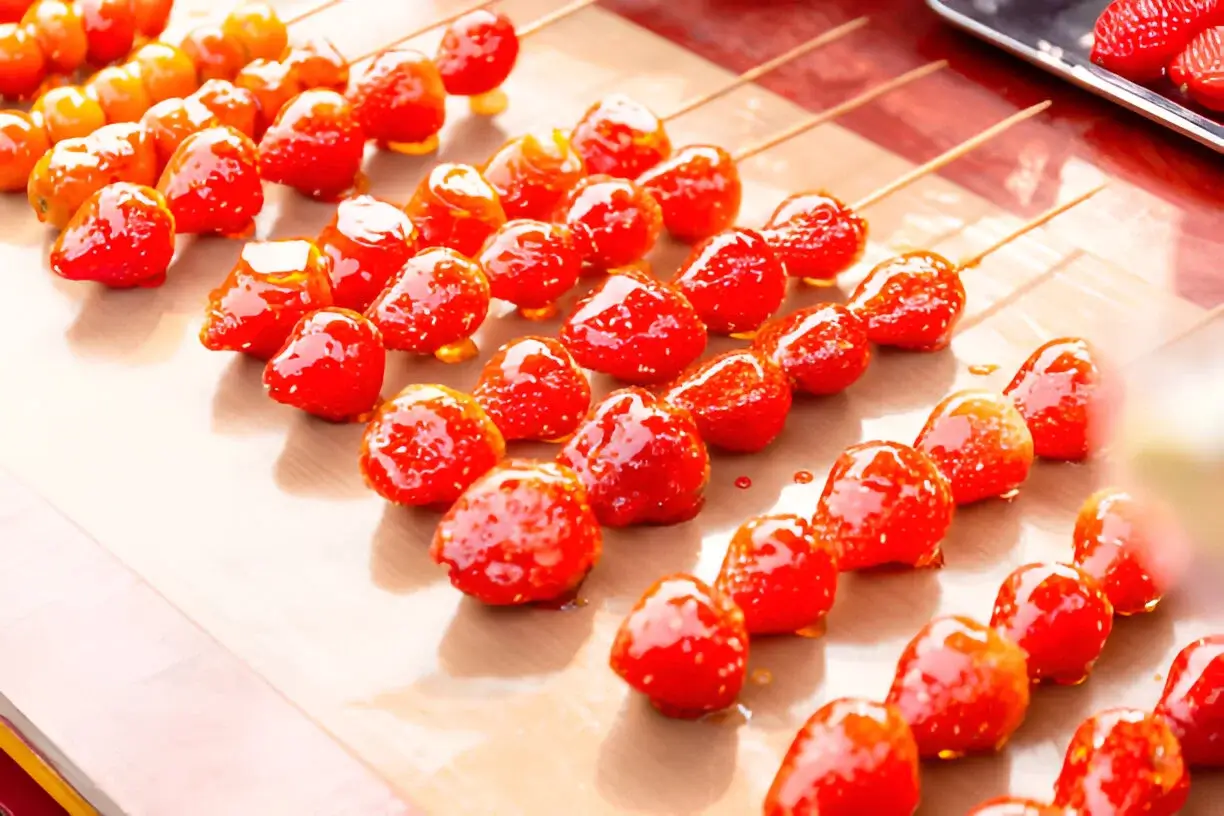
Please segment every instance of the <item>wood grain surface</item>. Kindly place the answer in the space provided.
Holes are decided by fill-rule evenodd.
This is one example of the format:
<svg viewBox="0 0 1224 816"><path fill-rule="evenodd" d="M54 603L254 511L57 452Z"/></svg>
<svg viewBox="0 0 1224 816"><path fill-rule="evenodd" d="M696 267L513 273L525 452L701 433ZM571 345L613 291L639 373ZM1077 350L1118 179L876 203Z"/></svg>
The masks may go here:
<svg viewBox="0 0 1224 816"><path fill-rule="evenodd" d="M1065 334L1086 335L1123 360L1143 356L1205 314L1177 285L1180 220L1168 202L1108 163L1061 149L1047 122L1034 120L970 161L1025 204L1015 209L954 173L929 179L869 210L874 239L866 260L833 289L796 288L786 307L842 297L871 264L903 248L932 247L955 258L983 248L1030 212L1110 178L1112 188L1065 219L1018 242L967 274L968 319L949 353L923 356L881 353L864 379L841 397L799 401L781 440L763 456L715 457L706 510L692 524L607 533L604 560L582 587L583 607L570 611L488 610L459 596L425 554L437 515L387 505L363 487L355 458L361 427L324 425L265 398L255 361L204 350L196 339L205 296L235 261L241 244L215 238L183 243L167 284L156 291L113 292L56 280L44 268L50 237L17 198L0 200L1 254L15 308L0 326L0 378L9 385L0 412L0 517L0 689L99 791L102 811L138 814L375 814L407 812L474 814L755 813L793 733L823 701L846 694L883 696L902 647L930 615L957 612L987 617L999 581L1019 563L1068 557L1073 513L1101 476L1099 466L1040 465L1018 498L965 509L947 540L944 570L846 577L823 639L775 638L752 644L751 668L760 670L737 712L693 724L663 720L606 669L608 646L621 617L649 582L680 569L713 579L731 531L750 514L775 508L810 513L834 456L860 438L912 439L932 405L956 386L998 386L1039 342ZM513 107L495 121L472 118L454 101L438 159L476 162L527 126L571 124L602 93L624 91L663 112L727 79L728 70L605 9L589 9L528 40L509 86ZM1028 722L999 756L924 766L925 816L963 813L979 800L1007 792L1047 795L1073 726L1098 707L1154 704L1164 670L1179 647L1224 625L1205 573L1151 616L1119 622L1095 675L1080 688L1037 690ZM885 129L922 128L927 137L901 151L862 129L831 124L745 163L744 225L759 225L788 192L824 187L851 201L1032 100L977 87L955 73L891 94L871 109ZM755 86L675 121L672 140L742 146L805 116L803 105ZM456 0L395 4L353 0L302 27L330 33L348 54L464 5ZM396 354L389 366L385 394L415 381L471 388L483 359L512 336L556 330L502 314L477 334L481 358L455 367ZM260 237L314 235L334 209L277 189L259 222ZM401 202L435 159L375 154L366 162L374 193ZM829 101L850 96L862 82L905 69L873 46L846 64L846 83L825 82ZM1201 774L1187 814L1217 814L1224 786ZM558 6L557 0L508 0L501 6L522 22ZM664 241L652 258L659 276L670 276L686 249ZM711 0L690 30L749 11ZM750 62L783 51L799 35L777 29ZM178 0L178 29L197 20L204 0ZM870 44L896 23L885 20L857 35ZM665 4L624 3L658 22ZM1052 117L1070 116L1087 97L1055 107ZM1137 200L1147 209L1125 221L1115 214ZM815 3L777 3L823 19ZM552 455L540 445L514 447L516 455ZM968 372L983 362L1001 366L990 378ZM810 485L794 482L799 469L818 475ZM710 354L736 345L715 339ZM839 49L855 56L855 36Z"/></svg>

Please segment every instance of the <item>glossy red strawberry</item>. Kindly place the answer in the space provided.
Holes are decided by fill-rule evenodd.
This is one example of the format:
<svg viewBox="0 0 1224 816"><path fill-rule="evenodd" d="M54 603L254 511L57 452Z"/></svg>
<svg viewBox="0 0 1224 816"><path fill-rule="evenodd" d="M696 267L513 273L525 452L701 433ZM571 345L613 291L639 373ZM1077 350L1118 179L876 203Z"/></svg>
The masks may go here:
<svg viewBox="0 0 1224 816"><path fill-rule="evenodd" d="M612 94L590 107L572 131L571 144L583 160L588 172L626 179L635 179L671 155L672 146L662 120L642 104L622 94Z"/></svg>
<svg viewBox="0 0 1224 816"><path fill-rule="evenodd" d="M252 228L254 218L262 210L264 199L255 142L233 128L217 127L195 133L183 141L172 156L158 183L157 189L165 198L174 216L178 234L219 233L225 235L237 235Z"/></svg>
<svg viewBox="0 0 1224 816"><path fill-rule="evenodd" d="M1095 580L1075 567L1062 564L1043 564L1034 563L1017 568L1003 582L997 595L990 625L1015 642L1026 652L1029 675L1035 681L1048 680L1056 683L1073 685L1084 681L1099 656L1112 629L1113 609L1107 597Z"/></svg>
<svg viewBox="0 0 1224 816"><path fill-rule="evenodd" d="M585 375L559 341L553 338L528 336L515 339L502 346L484 366L473 395L508 440L559 440L568 436L575 430L590 408L591 390Z"/></svg>
<svg viewBox="0 0 1224 816"><path fill-rule="evenodd" d="M1030 684L1023 649L996 631L962 615L934 618L912 639L900 658L887 702L896 706L913 731L921 757L949 759L973 753L992 752L1001 748L1024 719L1029 703Z"/></svg>
<svg viewBox="0 0 1224 816"><path fill-rule="evenodd" d="M831 280L851 267L861 259L866 249L868 228L866 222L846 204L824 192L795 194L783 201L773 213L762 234L786 268L790 276L820 281Z"/></svg>
<svg viewBox="0 0 1224 816"><path fill-rule="evenodd" d="M544 220L551 218L567 194L587 174L582 160L570 144L568 134L558 129L531 132L508 142L493 155L482 169L482 173L496 192L509 219L526 218Z"/></svg>
<svg viewBox="0 0 1224 816"><path fill-rule="evenodd" d="M772 362L749 348L724 353L695 366L668 388L663 397L667 402L690 411L696 421L702 438L707 444L727 451L749 453L763 450L782 432L792 403L791 389L785 374Z"/></svg>
<svg viewBox="0 0 1224 816"><path fill-rule="evenodd" d="M690 303L677 291L636 270L624 270L609 277L577 305L562 327L560 338L579 365L633 384L655 384L672 380L704 351L707 339L705 328Z"/></svg>
<svg viewBox="0 0 1224 816"><path fill-rule="evenodd" d="M470 485L496 465L504 455L505 443L498 430L473 398L441 385L412 384L380 406L365 430L359 459L361 470L369 487L389 502L412 506L448 505L456 500Z"/></svg>
<svg viewBox="0 0 1224 816"><path fill-rule="evenodd" d="M165 168L173 155L186 138L205 129L218 127L221 121L197 98L189 97L185 99L171 98L150 107L141 118L140 125L147 132L153 143L159 168Z"/></svg>
<svg viewBox="0 0 1224 816"><path fill-rule="evenodd" d="M613 392L596 405L558 455L558 461L574 469L585 486L600 523L610 527L622 527L634 524L674 524L694 518L701 508L709 475L709 457L691 414L662 401L643 389L631 388Z"/></svg>
<svg viewBox="0 0 1224 816"><path fill-rule="evenodd" d="M745 680L749 641L742 612L727 598L692 576L677 574L663 578L649 588L621 624L611 649L610 666L624 681L647 698L665 716L691 719L732 706Z"/></svg>
<svg viewBox="0 0 1224 816"><path fill-rule="evenodd" d="M453 250L435 247L421 251L408 261L368 308L366 314L382 332L387 348L421 354L433 354L468 339L484 321L488 313L490 298L488 283L478 265Z"/></svg>
<svg viewBox="0 0 1224 816"><path fill-rule="evenodd" d="M201 343L210 350L243 352L259 359L269 359L280 350L301 318L318 309L332 305L328 276L329 262L311 242L302 240L250 242L243 247L239 260L219 287L209 294L209 304L200 334Z"/></svg>
<svg viewBox="0 0 1224 816"><path fill-rule="evenodd" d="M806 520L793 514L773 514L753 517L740 526L733 535L715 585L718 591L735 602L743 612L746 628L750 635L789 634L811 627L820 622L833 606L837 591L838 571L835 554L829 545L815 538L812 528Z"/></svg>
<svg viewBox="0 0 1224 816"><path fill-rule="evenodd" d="M785 270L758 232L738 228L725 231L706 240L693 249L677 272L672 282L690 301L710 332L721 334L735 334L755 331L778 310L784 299L788 282Z"/></svg>
<svg viewBox="0 0 1224 816"><path fill-rule="evenodd" d="M586 492L572 470L561 465L523 460L509 460L498 465L471 484L446 513L436 529L429 554L435 562L447 566L451 583L459 590L489 605L516 605L555 599L576 588L601 557L602 533L586 497Z"/></svg>
<svg viewBox="0 0 1224 816"><path fill-rule="evenodd" d="M953 520L955 508L950 488L934 461L921 452L900 443L869 441L849 447L834 463L814 515L813 525L818 537L835 548L842 571L862 569L888 564L899 564L914 567L940 566L943 562L941 543Z"/></svg>
<svg viewBox="0 0 1224 816"><path fill-rule="evenodd" d="M424 245L448 247L468 257L474 257L488 238L507 221L496 193L475 167L463 164L444 163L435 167L417 187L405 210L420 232Z"/></svg>
<svg viewBox="0 0 1224 816"><path fill-rule="evenodd" d="M1100 712L1080 725L1073 736L1055 787L1055 804L1086 816L1174 816L1185 804L1189 787L1189 779L1176 737L1162 718L1138 710L1119 708Z"/></svg>
<svg viewBox="0 0 1224 816"><path fill-rule="evenodd" d="M633 182L604 175L593 175L580 180L569 192L560 206L558 219L572 228L584 241L584 254L588 262L597 268L612 269L631 264L644 258L654 246L662 230L662 211L651 194Z"/></svg>
<svg viewBox="0 0 1224 816"><path fill-rule="evenodd" d="M1197 640L1181 650L1172 662L1156 713L1168 723L1179 742L1186 764L1195 767L1217 768L1224 767L1224 635L1215 635Z"/></svg>
<svg viewBox="0 0 1224 816"><path fill-rule="evenodd" d="M637 182L654 196L662 209L664 225L673 236L682 241L695 242L712 236L733 226L738 216L742 198L742 184L735 161L729 153L718 146L694 145L682 148L638 177Z"/></svg>
<svg viewBox="0 0 1224 816"><path fill-rule="evenodd" d="M259 143L260 166L265 180L286 185L308 196L332 200L354 187L361 168L365 137L350 105L343 96L329 90L308 90L296 96L281 109Z"/></svg>
<svg viewBox="0 0 1224 816"><path fill-rule="evenodd" d="M1115 401L1114 383L1104 368L1094 347L1082 338L1060 338L1042 345L1027 360L1004 391L1024 418L1033 437L1035 455L1044 458L1075 461L1082 460L1106 441L1109 421Z"/></svg>
<svg viewBox="0 0 1224 816"><path fill-rule="evenodd" d="M1009 497L1027 479L1034 457L1032 437L1022 417L1005 397L994 392L976 389L970 389L952 393L935 407L914 445L932 458L949 481L954 499L960 505L996 497Z"/></svg>
<svg viewBox="0 0 1224 816"><path fill-rule="evenodd" d="M967 816L1074 816L1074 814L1069 814L1060 807L1026 798L1008 796L992 799L980 804L971 811Z"/></svg>
<svg viewBox="0 0 1224 816"><path fill-rule="evenodd" d="M754 339L753 346L782 369L797 392L815 395L829 395L842 392L862 376L870 363L872 354L862 322L841 304L821 304L803 309L765 323Z"/></svg>
<svg viewBox="0 0 1224 816"><path fill-rule="evenodd" d="M474 96L487 93L500 87L513 70L519 51L519 42L513 22L503 13L487 9L478 9L461 15L447 27L438 48L436 62L447 93L458 96Z"/></svg>
<svg viewBox="0 0 1224 816"><path fill-rule="evenodd" d="M175 240L175 220L161 194L148 187L120 182L103 187L86 200L56 239L50 255L50 268L57 275L68 280L97 282L115 288L159 286L163 283L174 252Z"/></svg>
<svg viewBox="0 0 1224 816"><path fill-rule="evenodd" d="M330 276L334 303L338 306L363 312L419 249L419 235L414 225L398 207L367 195L361 195L341 201L332 220L319 234L316 245L331 261Z"/></svg>
<svg viewBox="0 0 1224 816"><path fill-rule="evenodd" d="M885 261L876 266L854 290L847 305L864 322L870 340L879 345L919 351L933 351L945 348L951 340L952 332L963 313L966 296L957 267L942 256L927 252L910 252Z"/></svg>
<svg viewBox="0 0 1224 816"><path fill-rule="evenodd" d="M1097 19L1094 29L1091 56L1092 61L1119 75L1138 82L1145 82L1160 77L1171 60L1185 48L1195 34L1211 23L1220 10L1218 0L1112 0Z"/></svg>
<svg viewBox="0 0 1224 816"><path fill-rule="evenodd" d="M807 721L792 743L766 797L763 810L765 816L912 816L917 810L921 791L918 751L912 731L896 709L878 702L842 697L825 704Z"/></svg>
<svg viewBox="0 0 1224 816"><path fill-rule="evenodd" d="M1196 102L1206 108L1216 111L1224 111L1224 24L1201 30L1169 66L1169 78ZM1224 20L1224 6L1221 6L1220 20Z"/></svg>
<svg viewBox="0 0 1224 816"><path fill-rule="evenodd" d="M284 347L266 364L263 380L265 388L272 399L335 423L365 419L377 405L385 371L386 355L381 335L376 327L359 313L346 309L330 307L313 312L298 321Z"/></svg>
<svg viewBox="0 0 1224 816"><path fill-rule="evenodd" d="M1073 534L1073 557L1075 565L1098 581L1113 605L1115 613L1123 616L1153 611L1168 590L1179 581L1186 567L1189 545L1177 523L1164 509L1152 504L1144 504L1122 490L1106 488L1090 496L1079 511Z"/></svg>
<svg viewBox="0 0 1224 816"><path fill-rule="evenodd" d="M505 223L487 239L477 258L489 281L492 296L508 302L528 311L544 310L551 311L556 300L574 287L581 273L583 261L579 246L571 229L564 225L531 220L517 219Z"/></svg>
<svg viewBox="0 0 1224 816"><path fill-rule="evenodd" d="M354 78L346 93L366 137L386 145L416 145L435 137L445 122L446 90L436 64L419 51L408 48L393 48L377 55L363 72Z"/></svg>

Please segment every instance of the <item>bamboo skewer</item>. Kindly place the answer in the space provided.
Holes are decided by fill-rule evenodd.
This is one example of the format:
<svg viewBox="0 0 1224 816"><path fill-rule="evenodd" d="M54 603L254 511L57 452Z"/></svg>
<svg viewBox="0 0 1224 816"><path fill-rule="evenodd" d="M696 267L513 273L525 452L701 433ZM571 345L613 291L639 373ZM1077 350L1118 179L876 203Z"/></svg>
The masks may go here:
<svg viewBox="0 0 1224 816"><path fill-rule="evenodd" d="M350 66L381 54L397 45L406 42L431 31L449 24L469 13L485 8L493 4L494 0L482 0L456 12L422 26L399 38L376 49L363 54L349 61ZM524 33L520 32L518 36L522 37Z"/></svg>
<svg viewBox="0 0 1224 816"><path fill-rule="evenodd" d="M1101 184L1091 189L1055 206L1034 218L971 257L961 261L957 269L962 272L972 269L980 265L987 257L1034 230L1098 194L1106 188L1108 184Z"/></svg>
<svg viewBox="0 0 1224 816"><path fill-rule="evenodd" d="M283 22L285 26L290 26L308 19L344 2L344 0L325 0L325 2L304 10L295 15L284 20Z"/></svg>

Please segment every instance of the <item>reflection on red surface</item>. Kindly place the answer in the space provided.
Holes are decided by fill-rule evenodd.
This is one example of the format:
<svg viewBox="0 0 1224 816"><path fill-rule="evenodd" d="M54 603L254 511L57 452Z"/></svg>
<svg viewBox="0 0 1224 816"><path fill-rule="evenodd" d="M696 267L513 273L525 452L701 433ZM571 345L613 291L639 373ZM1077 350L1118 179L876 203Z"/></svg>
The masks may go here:
<svg viewBox="0 0 1224 816"><path fill-rule="evenodd" d="M1056 103L1048 115L1000 138L942 171L947 179L1019 215L1032 215L1056 203L1063 166L1078 158L1164 201L1181 214L1172 248L1177 292L1206 306L1224 301L1224 270L1217 261L1224 244L1224 162L1218 155L948 27L919 0L603 0L603 5L733 71L743 71L826 29L864 14L873 18L866 29L772 72L759 82L765 87L811 109L821 109L856 94L874 84L933 59L948 59L951 68L842 118L838 123L913 161L925 160L1016 110L1048 98ZM1119 190L1111 191L1106 222L1133 223L1145 199ZM1009 191L1004 182L1015 172L1019 154L1038 158L1036 187Z"/></svg>
<svg viewBox="0 0 1224 816"><path fill-rule="evenodd" d="M16 762L5 753L0 752L0 816L67 816L66 812L32 779L28 776Z"/></svg>

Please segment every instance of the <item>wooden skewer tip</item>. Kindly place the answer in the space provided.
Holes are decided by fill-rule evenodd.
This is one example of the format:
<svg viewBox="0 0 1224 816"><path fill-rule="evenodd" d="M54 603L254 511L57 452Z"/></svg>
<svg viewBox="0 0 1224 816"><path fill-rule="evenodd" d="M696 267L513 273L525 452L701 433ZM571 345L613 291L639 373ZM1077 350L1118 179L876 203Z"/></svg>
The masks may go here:
<svg viewBox="0 0 1224 816"><path fill-rule="evenodd" d="M958 271L962 272L976 267L990 255L1035 229L1042 226L1057 217L1093 197L1105 189L1109 183L1102 183L1053 207L1029 221L970 258L963 261L958 265Z"/></svg>

